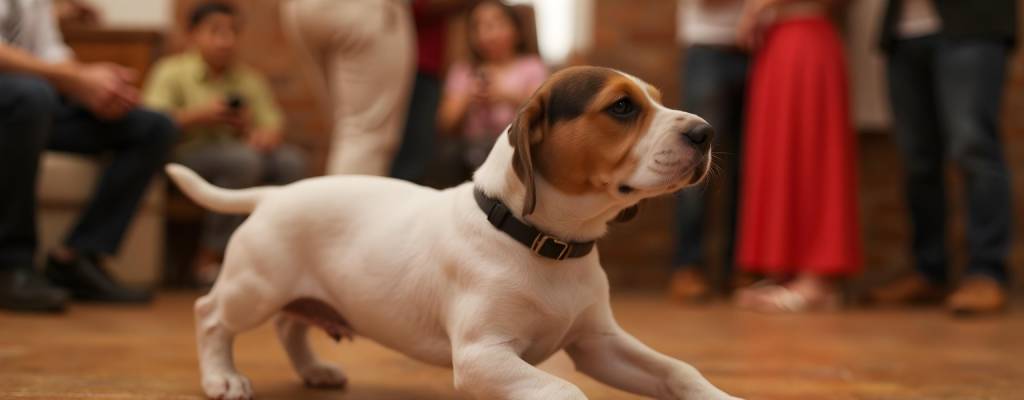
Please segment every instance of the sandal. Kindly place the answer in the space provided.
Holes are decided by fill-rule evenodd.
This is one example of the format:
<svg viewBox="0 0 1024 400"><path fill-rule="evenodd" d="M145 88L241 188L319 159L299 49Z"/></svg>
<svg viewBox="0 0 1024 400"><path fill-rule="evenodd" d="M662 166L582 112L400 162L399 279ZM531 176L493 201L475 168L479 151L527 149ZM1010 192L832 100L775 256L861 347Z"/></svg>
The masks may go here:
<svg viewBox="0 0 1024 400"><path fill-rule="evenodd" d="M736 305L742 309L766 313L799 313L815 311L833 311L840 308L841 302L839 292L828 293L818 298L813 299L788 287L772 282L763 281L741 291L737 295Z"/></svg>

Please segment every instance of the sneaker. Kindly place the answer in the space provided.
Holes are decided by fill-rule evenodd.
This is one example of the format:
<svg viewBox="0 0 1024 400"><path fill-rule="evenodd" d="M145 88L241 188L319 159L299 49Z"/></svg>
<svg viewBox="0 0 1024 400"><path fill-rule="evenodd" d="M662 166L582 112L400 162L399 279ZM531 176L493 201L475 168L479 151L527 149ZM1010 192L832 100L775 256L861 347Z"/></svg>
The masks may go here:
<svg viewBox="0 0 1024 400"><path fill-rule="evenodd" d="M150 292L143 290L125 287L119 284L106 272L99 257L95 255L81 255L72 262L64 264L49 256L45 272L50 281L68 290L74 299L88 301L116 303L145 303L151 301L152 297Z"/></svg>
<svg viewBox="0 0 1024 400"><path fill-rule="evenodd" d="M16 311L35 312L61 312L65 310L69 294L64 290L53 285L38 273L34 266L12 268L0 268L0 308Z"/></svg>
<svg viewBox="0 0 1024 400"><path fill-rule="evenodd" d="M1004 311L1007 306L1008 298L1006 288L994 279L983 276L966 277L960 286L949 298L946 303L947 309L957 315L966 316L989 314Z"/></svg>
<svg viewBox="0 0 1024 400"><path fill-rule="evenodd" d="M939 305L945 298L948 292L942 287L932 283L917 274L913 274L895 280L878 288L869 291L866 297L867 301L872 304L884 306L913 305Z"/></svg>

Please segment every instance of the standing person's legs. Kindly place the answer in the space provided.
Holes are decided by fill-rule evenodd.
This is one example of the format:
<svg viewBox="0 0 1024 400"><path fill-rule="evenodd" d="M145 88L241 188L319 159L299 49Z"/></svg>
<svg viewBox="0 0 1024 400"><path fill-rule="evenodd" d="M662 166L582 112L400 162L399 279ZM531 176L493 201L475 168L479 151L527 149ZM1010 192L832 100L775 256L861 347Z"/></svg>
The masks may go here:
<svg viewBox="0 0 1024 400"><path fill-rule="evenodd" d="M434 153L436 134L436 120L441 94L441 83L437 78L423 73L418 73L416 77L406 124L402 141L398 152L391 169L391 176L417 183L423 180Z"/></svg>
<svg viewBox="0 0 1024 400"><path fill-rule="evenodd" d="M913 237L913 253L918 271L931 286L942 287L948 283L948 259L946 245L947 224L946 187L944 171L945 135L939 121L935 83L937 78L934 67L937 37L925 37L900 41L889 55L888 65L889 91L894 116L895 138L904 156L904 167L906 171L906 192Z"/></svg>
<svg viewBox="0 0 1024 400"><path fill-rule="evenodd" d="M1011 216L1009 175L1004 157L1000 135L1000 114L1005 77L1008 49L1004 44L994 41L972 40L947 40L940 46L937 56L935 81L939 97L940 116L947 133L947 147L951 158L962 170L965 176L967 205L968 209L967 233L970 255L967 273L986 275L1003 283L1008 281L1006 263L1011 233Z"/></svg>
<svg viewBox="0 0 1024 400"><path fill-rule="evenodd" d="M747 56L739 51L699 46L693 46L687 50L682 79L685 110L705 118L716 130L715 152L723 171L723 177L709 184L727 190L725 209L727 230L725 268L723 275L727 277L731 275L738 172L738 157L747 74ZM679 194L676 217L676 244L673 265L680 269L677 273L677 285L673 285L673 295L681 298L702 296L706 290L698 283L691 284L683 281L693 281L693 272L680 272L688 269L706 267L702 248L705 212L705 200L709 193L705 187L688 189Z"/></svg>
<svg viewBox="0 0 1024 400"><path fill-rule="evenodd" d="M329 90L334 129L327 169L328 174L354 174L387 175L398 146L408 107L414 69L414 30L409 8L404 2L393 0L352 0L341 2L330 0L293 0L283 9L293 37L321 67Z"/></svg>
<svg viewBox="0 0 1024 400"><path fill-rule="evenodd" d="M28 76L0 74L0 183L5 191L0 197L0 308L34 311L62 311L67 299L67 293L52 286L39 275L33 264L33 260L37 245L36 218L36 185L40 157L48 139L57 107L57 93L53 87L42 79Z"/></svg>
<svg viewBox="0 0 1024 400"><path fill-rule="evenodd" d="M1006 287L1009 283L1006 261L1008 255L1012 226L1011 195L1008 171L1002 148L999 116L1005 79L1008 49L1003 42L981 40L945 40L940 45L936 59L936 85L938 92L941 119L948 132L947 145L950 156L965 175L967 212L967 237L970 256L965 278L957 290L946 302L950 310L959 313L982 313L1002 310L1007 303Z"/></svg>

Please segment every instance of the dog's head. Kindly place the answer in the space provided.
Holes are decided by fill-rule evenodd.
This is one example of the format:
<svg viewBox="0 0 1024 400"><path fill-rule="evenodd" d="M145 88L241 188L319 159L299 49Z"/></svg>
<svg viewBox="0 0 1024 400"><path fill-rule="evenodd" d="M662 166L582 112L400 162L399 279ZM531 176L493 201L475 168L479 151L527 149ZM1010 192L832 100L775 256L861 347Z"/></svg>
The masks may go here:
<svg viewBox="0 0 1024 400"><path fill-rule="evenodd" d="M611 69L596 67L571 67L554 74L521 109L509 129L507 137L514 149L513 168L527 190L522 212L524 216L532 214L537 205L537 178L541 177L552 186L567 194L604 193L624 203L633 204L642 199L674 191L700 182L709 170L713 131L710 125L698 116L662 106L660 91L636 77ZM628 208L621 216L636 210Z"/></svg>

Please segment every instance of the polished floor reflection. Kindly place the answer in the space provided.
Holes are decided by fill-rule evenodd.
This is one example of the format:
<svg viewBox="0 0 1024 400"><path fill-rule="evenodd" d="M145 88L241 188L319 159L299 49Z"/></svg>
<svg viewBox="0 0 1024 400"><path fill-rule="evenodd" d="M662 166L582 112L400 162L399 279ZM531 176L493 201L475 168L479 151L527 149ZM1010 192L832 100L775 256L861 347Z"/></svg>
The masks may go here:
<svg viewBox="0 0 1024 400"><path fill-rule="evenodd" d="M795 316L768 316L736 311L723 304L700 308L681 308L653 296L616 294L614 307L622 326L653 347L697 365L714 383L734 394L751 399L795 400L842 399L912 400L917 399L1020 399L1024 378L1024 303L1004 316L958 321L937 310L855 310L844 313ZM200 399L191 314L192 293L167 293L150 308L134 308L76 305L67 316L55 317L0 313L0 398L37 399ZM336 345L324 335L315 334L315 346L325 357L342 365L350 377L350 387L344 392L305 389L293 374L269 324L240 338L235 347L238 367L252 379L259 399L416 400L461 398L453 391L450 371L420 364L363 339ZM570 361L560 354L541 366L580 385L592 400L636 399L603 386L574 372Z"/></svg>

